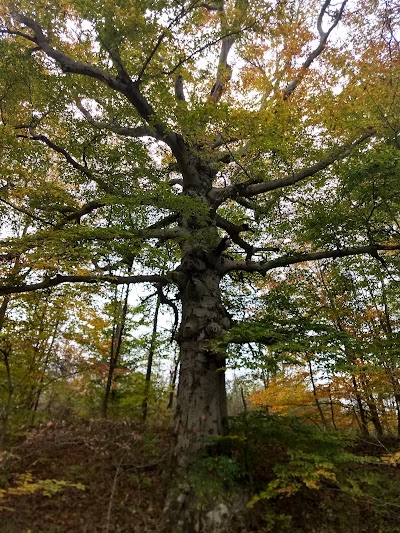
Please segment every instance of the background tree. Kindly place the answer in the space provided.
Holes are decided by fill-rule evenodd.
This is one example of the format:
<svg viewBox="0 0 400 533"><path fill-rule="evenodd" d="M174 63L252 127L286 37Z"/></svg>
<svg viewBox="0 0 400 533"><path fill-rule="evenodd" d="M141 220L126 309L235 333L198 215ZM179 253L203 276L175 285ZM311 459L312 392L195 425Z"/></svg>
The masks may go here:
<svg viewBox="0 0 400 533"><path fill-rule="evenodd" d="M252 396L253 403L273 406L284 405L289 409L294 406L295 388L309 400L314 393L314 415L318 417L323 426L330 424L343 428L349 426L349 417L343 417L346 410L351 415L353 428L358 423L363 434L368 435L371 429L380 436L385 431L398 432L397 384L398 376L398 281L393 276L393 266L390 260L383 265L371 259L348 258L342 264L325 262L314 267L293 268L278 276L271 274L265 283L265 293L253 310L253 321L246 326L253 331L253 338L269 338L268 352L258 355L259 366L275 365L274 379ZM242 324L232 329L232 335L241 335ZM293 386L293 395L286 394ZM304 406L309 405L311 401L305 401Z"/></svg>

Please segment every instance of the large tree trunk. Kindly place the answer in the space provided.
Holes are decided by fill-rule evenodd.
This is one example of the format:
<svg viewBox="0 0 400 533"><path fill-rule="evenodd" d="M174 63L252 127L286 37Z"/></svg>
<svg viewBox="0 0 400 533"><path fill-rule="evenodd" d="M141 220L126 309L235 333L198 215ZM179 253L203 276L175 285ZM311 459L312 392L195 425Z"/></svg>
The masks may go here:
<svg viewBox="0 0 400 533"><path fill-rule="evenodd" d="M209 264L214 258L205 255L188 261L191 271L182 275L183 281L181 285L182 319L177 338L180 345L180 370L175 419L176 437L175 456L179 465L184 466L189 456L205 446L210 438L220 435L225 431L227 414L227 403L225 385L225 366L226 362L224 348L217 339L230 328L230 319L222 303L219 286L220 280L218 269Z"/></svg>
<svg viewBox="0 0 400 533"><path fill-rule="evenodd" d="M172 455L173 480L169 489L164 510L164 531L176 533L229 531L228 515L233 516L235 512L229 512L224 491L201 500L192 477L192 468L201 463L203 455L208 452L208 443L226 431L227 401L225 386L225 375L226 355L223 336L231 327L231 320L222 302L220 287L224 259L223 255L228 239L221 238L216 227L215 208L211 204L207 193L211 189L214 173L194 157L189 166L185 163L188 174L183 173L184 194L198 201L198 207L189 214L184 213L178 222L188 235L181 242L182 261L180 266L174 273L174 281L178 287L182 306L181 324L175 337L180 347L180 366L175 415L175 443ZM208 212L208 217L204 212L205 207Z"/></svg>
<svg viewBox="0 0 400 533"><path fill-rule="evenodd" d="M190 476L192 465L198 465L206 451L209 442L226 431L227 403L225 384L225 369L226 359L224 346L221 337L230 327L231 321L222 303L219 284L220 280L219 267L222 257L210 252L201 252L197 251L186 256L183 262L179 278L179 283L182 305L182 322L176 337L180 347L180 368L175 417L175 442L172 461L176 480L171 486L168 494L164 511L164 531L175 533L229 531L230 523L226 517L234 515L228 508L223 492L205 500L200 500Z"/></svg>

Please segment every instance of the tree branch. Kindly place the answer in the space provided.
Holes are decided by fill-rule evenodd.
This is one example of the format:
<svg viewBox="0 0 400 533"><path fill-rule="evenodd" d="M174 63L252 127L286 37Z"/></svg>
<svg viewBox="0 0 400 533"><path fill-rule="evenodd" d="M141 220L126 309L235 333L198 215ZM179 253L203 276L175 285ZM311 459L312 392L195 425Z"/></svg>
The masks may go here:
<svg viewBox="0 0 400 533"><path fill-rule="evenodd" d="M165 37L165 32L162 32L157 39L157 40L153 48L150 52L148 56L145 60L142 67L137 76L137 80L141 80L146 69L149 64L160 46Z"/></svg>
<svg viewBox="0 0 400 533"><path fill-rule="evenodd" d="M149 53L142 66L137 76L137 80L141 81L146 69L150 63L157 51L160 47L163 41L167 34L167 31L164 30L158 37L153 47ZM177 15L171 20L167 26L167 30L171 31L174 25L183 19L187 15L192 11L197 8L198 0L195 0L186 7L182 4Z"/></svg>
<svg viewBox="0 0 400 533"><path fill-rule="evenodd" d="M162 73L169 76L173 74L184 64L196 55L228 38L236 36L240 33L236 30L232 30L221 36L221 35L212 40L189 53L181 58L171 69L166 71L162 71Z"/></svg>
<svg viewBox="0 0 400 533"><path fill-rule="evenodd" d="M144 137L153 137L159 139L154 130L152 130L146 126L128 127L121 126L117 124L100 121L95 120L87 110L78 99L75 103L88 122L97 129L102 130L107 130L120 135L124 136L137 138Z"/></svg>
<svg viewBox="0 0 400 533"><path fill-rule="evenodd" d="M8 29L2 29L1 31L0 29L0 34L3 34L15 36L19 36L32 42L36 44L37 44L37 41L35 37L30 36L30 35L19 31Z"/></svg>
<svg viewBox="0 0 400 533"><path fill-rule="evenodd" d="M236 37L230 36L222 40L216 78L213 86L210 93L209 98L213 103L217 103L220 99L225 88L227 84L231 79L232 71L231 67L227 64L228 55L231 48L235 41Z"/></svg>
<svg viewBox="0 0 400 533"><path fill-rule="evenodd" d="M19 207L8 201L3 198L0 197L0 202L2 202L16 211L29 217L33 220L40 222L48 226L54 225L50 222L32 213L26 209Z"/></svg>
<svg viewBox="0 0 400 533"><path fill-rule="evenodd" d="M148 230L155 229L164 228L170 224L176 222L179 218L179 214L174 213L172 214L167 216L156 222L147 228L150 229Z"/></svg>
<svg viewBox="0 0 400 533"><path fill-rule="evenodd" d="M85 175L91 180L98 184L103 190L109 194L114 194L115 192L103 179L97 176L88 168L80 163L70 155L68 151L56 144L43 134L36 134L32 128L29 128L29 135L17 135L21 138L24 138L29 140L33 140L41 142L45 144L54 151L62 155L65 159L72 167L81 172Z"/></svg>
<svg viewBox="0 0 400 533"><path fill-rule="evenodd" d="M95 201L91 201L82 206L81 209L73 210L67 214L64 214L64 219L55 226L55 229L59 229L67 223L67 222L76 220L79 224L81 217L94 211L95 210L105 206L107 204Z"/></svg>
<svg viewBox="0 0 400 533"><path fill-rule="evenodd" d="M213 188L209 194L216 205L219 205L227 199L239 196L243 198L250 198L257 195L293 185L327 168L334 163L347 157L358 146L374 135L374 131L370 130L354 142L347 144L339 148L318 162L297 172L282 178L260 183L260 179L251 180L223 188Z"/></svg>
<svg viewBox="0 0 400 533"><path fill-rule="evenodd" d="M225 230L228 234L233 242L243 249L246 253L249 260L255 252L255 248L249 243L240 237L240 233L246 231L251 230L247 224L238 225L234 224L217 214L216 217L216 222L217 226Z"/></svg>
<svg viewBox="0 0 400 533"><path fill-rule="evenodd" d="M63 232L55 232L53 229L26 236L22 238L10 238L0 241L0 246L6 246L9 252L15 242L19 250L25 252L31 249L39 247L55 238L59 240L60 244L66 240L70 243L79 242L91 242L95 241L110 242L117 240L130 240L141 241L149 239L157 239L163 242L172 239L178 239L186 236L187 234L185 229L178 226L167 228L151 226L141 230L126 230L107 228L89 228L82 226L76 228L64 229Z"/></svg>
<svg viewBox="0 0 400 533"><path fill-rule="evenodd" d="M176 135L167 131L167 129L156 117L155 111L147 100L139 90L140 80L134 82L130 79L121 79L94 65L77 61L72 58L65 53L51 46L49 39L44 33L42 27L34 20L18 12L14 12L13 15L18 21L32 30L35 35L35 41L47 56L55 60L60 66L64 73L71 73L81 75L99 80L114 90L124 95L133 106L141 117L154 128L156 132L165 143L169 145L174 154L179 156L182 150L177 141Z"/></svg>
<svg viewBox="0 0 400 533"><path fill-rule="evenodd" d="M325 46L329 36L332 31L337 25L341 19L347 2L348 0L343 1L340 8L335 12L332 23L326 32L322 27L323 19L331 3L331 0L325 0L318 17L317 28L320 36L320 40L318 45L308 56L302 65L296 78L288 84L284 90L283 96L285 100L289 98L292 93L293 93L304 77L309 68L313 62L322 52Z"/></svg>
<svg viewBox="0 0 400 533"><path fill-rule="evenodd" d="M224 263L223 274L234 271L256 272L264 276L268 271L276 268L285 267L295 264L312 261L316 261L330 258L334 259L344 257L366 254L368 254L375 258L378 257L378 251L391 251L400 250L400 244L389 245L379 244L373 244L371 245L338 249L329 251L329 250L305 253L301 252L284 256L268 261L255 262L251 261L244 262L224 259Z"/></svg>
<svg viewBox="0 0 400 533"><path fill-rule="evenodd" d="M121 284L152 283L160 283L164 285L169 283L170 281L166 276L156 275L140 275L124 276L102 275L56 275L55 277L46 279L40 282L36 283L20 285L15 285L11 286L7 285L0 286L0 295L29 292L52 287L65 283L83 283L94 284L104 282L117 285Z"/></svg>

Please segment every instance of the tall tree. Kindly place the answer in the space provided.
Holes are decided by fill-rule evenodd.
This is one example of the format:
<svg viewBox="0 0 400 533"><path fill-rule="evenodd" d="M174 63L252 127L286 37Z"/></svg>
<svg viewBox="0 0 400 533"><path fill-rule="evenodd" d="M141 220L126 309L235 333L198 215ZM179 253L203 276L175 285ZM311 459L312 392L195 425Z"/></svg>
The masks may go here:
<svg viewBox="0 0 400 533"><path fill-rule="evenodd" d="M227 412L224 373L227 357L216 340L229 331L232 321L220 291L231 279L240 283L240 273L265 275L268 271L302 262L364 254L375 255L400 249L397 221L397 182L399 166L399 73L396 6L389 1L363 0L354 5L326 0L318 6L312 1L217 0L211 3L195 0L167 2L163 0L39 2L3 3L1 34L1 102L2 142L5 147L1 194L11 207L30 216L37 230L23 238L3 240L9 258L21 253L27 267L12 284L5 281L0 293L31 291L69 282L152 283L175 287L181 306L181 319L175 338L180 346L180 371L176 413L176 456L183 466L190 455L203 446L205 438L222 433ZM133 275L121 276L119 267L133 261Z"/></svg>

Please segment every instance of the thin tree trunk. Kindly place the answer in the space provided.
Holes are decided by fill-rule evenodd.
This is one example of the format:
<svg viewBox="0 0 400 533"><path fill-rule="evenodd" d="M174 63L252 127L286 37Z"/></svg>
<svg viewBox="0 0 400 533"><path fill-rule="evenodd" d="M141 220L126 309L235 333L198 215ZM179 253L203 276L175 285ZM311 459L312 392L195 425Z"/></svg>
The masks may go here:
<svg viewBox="0 0 400 533"><path fill-rule="evenodd" d="M329 398L330 408L331 418L332 424L335 430L337 430L337 427L335 422L335 418L333 404L332 396L331 391L331 385L329 382L328 388L329 394Z"/></svg>
<svg viewBox="0 0 400 533"><path fill-rule="evenodd" d="M57 333L60 323L58 319L55 324L50 344L46 351L47 353L42 367L41 374L39 381L39 384L37 388L35 401L32 410L31 421L31 425L34 424L42 392L43 391L44 373L47 368L48 364L51 354L55 341Z"/></svg>
<svg viewBox="0 0 400 533"><path fill-rule="evenodd" d="M0 307L0 332L4 325L7 308L9 303L11 299L11 295L6 295L3 299L2 303Z"/></svg>
<svg viewBox="0 0 400 533"><path fill-rule="evenodd" d="M107 418L109 404L114 376L114 372L118 364L120 355L123 336L126 320L128 306L129 288L129 283L126 288L126 292L122 309L121 316L116 316L116 324L114 329L110 347L110 353L109 366L102 411L103 418Z"/></svg>
<svg viewBox="0 0 400 533"><path fill-rule="evenodd" d="M176 382L178 373L179 365L179 357L176 357L173 364L173 368L171 372L169 388L169 399L167 407L167 409L172 409L175 394Z"/></svg>
<svg viewBox="0 0 400 533"><path fill-rule="evenodd" d="M1 416L2 426L0 436L0 446L3 445L6 435L8 426L9 418L11 411L12 403L12 399L14 391L14 386L12 378L9 357L11 353L11 345L12 344L8 343L0 349L3 356L3 361L6 369L7 383L7 396L4 407L2 409Z"/></svg>
<svg viewBox="0 0 400 533"><path fill-rule="evenodd" d="M400 395L397 391L394 395L396 408L397 422L397 434L399 438L400 436Z"/></svg>
<svg viewBox="0 0 400 533"><path fill-rule="evenodd" d="M352 381L353 387L355 394L359 412L361 422L361 426L362 434L365 436L369 436L369 433L367 419L364 407L362 403L362 399L358 389L358 387L356 379L354 375L352 375Z"/></svg>
<svg viewBox="0 0 400 533"><path fill-rule="evenodd" d="M144 391L142 406L142 420L145 421L147 417L148 411L149 392L150 390L151 378L153 362L155 352L157 337L157 330L159 313L160 305L160 295L157 296L155 311L153 321L153 325L148 356Z"/></svg>
<svg viewBox="0 0 400 533"><path fill-rule="evenodd" d="M363 388L366 403L369 411L370 419L373 425L378 436L383 436L383 427L381 423L379 414L375 399L372 393L368 377L366 373L362 372L360 376L361 381Z"/></svg>
<svg viewBox="0 0 400 533"><path fill-rule="evenodd" d="M368 406L371 421L373 425L378 436L382 436L384 432L383 429L375 399L374 398L371 393L371 395L366 399L366 402Z"/></svg>
<svg viewBox="0 0 400 533"><path fill-rule="evenodd" d="M326 418L324 414L321 406L319 400L315 383L313 371L311 361L307 354L306 358L308 365L310 377L313 391L314 400L320 416L322 425L324 430L328 429L328 424Z"/></svg>
<svg viewBox="0 0 400 533"><path fill-rule="evenodd" d="M360 430L363 434L363 427L361 422L357 414L356 406L352 405L352 410L357 423Z"/></svg>
<svg viewBox="0 0 400 533"><path fill-rule="evenodd" d="M243 387L241 384L240 389L240 393L243 406L243 411L245 415L247 415L248 409L247 404L244 393Z"/></svg>
<svg viewBox="0 0 400 533"><path fill-rule="evenodd" d="M4 406L1 411L2 427L0 435L0 446L2 445L5 439L12 406L12 399L14 392L14 384L12 378L10 363L9 358L12 349L11 344L7 342L1 351L3 354L3 359L6 370L7 382L7 398ZM6 314L9 303L13 295L9 294L4 296L0 308L0 332L3 328L5 323ZM9 281L19 272L20 260L20 256L19 254L15 256L15 261L10 274ZM22 230L21 235L22 236L26 235L29 227L29 223L26 223Z"/></svg>
<svg viewBox="0 0 400 533"><path fill-rule="evenodd" d="M9 355L12 347L6 344L1 350L6 371L7 381L7 397L4 404L1 401L1 421L0 444L2 447L6 436L9 417L11 411L13 390L14 390L9 361ZM0 331L4 326L6 313L9 302L11 298L11 295L6 295L3 299L0 309Z"/></svg>

